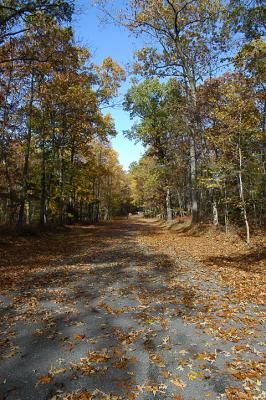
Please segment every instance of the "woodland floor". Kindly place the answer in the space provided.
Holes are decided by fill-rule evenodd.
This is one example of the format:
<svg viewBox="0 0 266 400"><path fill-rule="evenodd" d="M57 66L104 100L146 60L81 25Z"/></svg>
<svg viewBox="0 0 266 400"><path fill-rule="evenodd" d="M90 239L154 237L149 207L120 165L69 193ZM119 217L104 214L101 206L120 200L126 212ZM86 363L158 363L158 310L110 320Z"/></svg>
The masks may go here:
<svg viewBox="0 0 266 400"><path fill-rule="evenodd" d="M239 238L230 241L223 234L213 231L208 234L189 230L172 231L163 229L158 223L133 218L128 221L117 221L96 226L67 227L64 231L32 237L3 237L0 241L1 294L0 299L1 332L0 347L0 400L119 399L131 400L170 399L181 400L230 399L266 399L265 360L265 276L265 254L262 241L248 248Z"/></svg>

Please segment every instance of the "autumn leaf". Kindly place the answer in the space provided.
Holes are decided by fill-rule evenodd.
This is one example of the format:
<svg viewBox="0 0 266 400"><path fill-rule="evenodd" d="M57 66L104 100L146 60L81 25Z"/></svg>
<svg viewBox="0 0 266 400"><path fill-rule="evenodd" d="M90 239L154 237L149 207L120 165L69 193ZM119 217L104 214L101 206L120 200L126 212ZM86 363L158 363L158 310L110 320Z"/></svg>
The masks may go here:
<svg viewBox="0 0 266 400"><path fill-rule="evenodd" d="M248 346L246 345L238 345L234 346L235 351L238 352L244 351L248 349Z"/></svg>
<svg viewBox="0 0 266 400"><path fill-rule="evenodd" d="M49 375L44 375L46 376L42 376L38 379L38 383L41 384L49 384L52 380L53 378Z"/></svg>
<svg viewBox="0 0 266 400"><path fill-rule="evenodd" d="M161 368L165 367L164 361L162 357L156 354L152 354L151 356L151 360L156 364L160 366Z"/></svg>
<svg viewBox="0 0 266 400"><path fill-rule="evenodd" d="M83 340L86 336L82 334L74 334L74 338L77 340Z"/></svg>
<svg viewBox="0 0 266 400"><path fill-rule="evenodd" d="M58 375L65 372L67 369L65 368L57 368L59 369L54 369L50 371L49 371L52 376Z"/></svg>
<svg viewBox="0 0 266 400"><path fill-rule="evenodd" d="M175 378L170 380L171 382L171 383L180 388L183 389L186 387L186 383L184 383L181 379Z"/></svg>
<svg viewBox="0 0 266 400"><path fill-rule="evenodd" d="M90 362L94 362L98 363L107 362L110 358L110 356L105 353L89 352L88 355L88 359Z"/></svg>
<svg viewBox="0 0 266 400"><path fill-rule="evenodd" d="M183 350L179 351L180 354L184 355L189 353L190 352L185 349L181 349Z"/></svg>
<svg viewBox="0 0 266 400"><path fill-rule="evenodd" d="M171 377L171 373L168 371L162 371L162 376L167 379L167 378Z"/></svg>
<svg viewBox="0 0 266 400"><path fill-rule="evenodd" d="M125 369L127 366L129 361L126 359L122 359L122 360L115 362L112 364L114 368L123 369Z"/></svg>
<svg viewBox="0 0 266 400"><path fill-rule="evenodd" d="M194 371L190 371L188 374L188 378L191 380L196 380L198 376L199 375L195 372Z"/></svg>

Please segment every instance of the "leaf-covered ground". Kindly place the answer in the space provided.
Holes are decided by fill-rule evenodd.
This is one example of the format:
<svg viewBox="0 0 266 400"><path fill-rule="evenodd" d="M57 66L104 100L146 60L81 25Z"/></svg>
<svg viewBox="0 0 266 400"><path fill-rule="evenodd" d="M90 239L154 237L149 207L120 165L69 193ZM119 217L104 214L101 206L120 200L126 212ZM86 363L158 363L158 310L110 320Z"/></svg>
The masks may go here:
<svg viewBox="0 0 266 400"><path fill-rule="evenodd" d="M265 299L265 277L263 273L265 262L261 248L248 250L237 243L234 248L217 236L205 237L166 231L148 221L135 219L87 227L72 227L53 235L49 234L33 238L5 238L1 240L1 286L0 305L1 325L0 400L72 400L101 399L148 400L152 399L197 400L211 399L250 400L266 399L265 384L265 322L263 318Z"/></svg>

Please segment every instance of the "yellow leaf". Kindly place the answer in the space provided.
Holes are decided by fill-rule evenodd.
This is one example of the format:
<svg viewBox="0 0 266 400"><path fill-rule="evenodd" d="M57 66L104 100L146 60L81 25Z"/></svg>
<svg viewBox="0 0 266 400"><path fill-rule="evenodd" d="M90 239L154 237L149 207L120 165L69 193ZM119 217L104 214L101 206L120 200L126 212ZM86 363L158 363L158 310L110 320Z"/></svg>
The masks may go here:
<svg viewBox="0 0 266 400"><path fill-rule="evenodd" d="M186 385L181 379L175 378L171 380L171 383L175 385L176 386L181 387L179 388L183 389L187 386Z"/></svg>
<svg viewBox="0 0 266 400"><path fill-rule="evenodd" d="M198 374L196 372L192 371L190 373L189 371L188 377L190 380L194 380L197 379Z"/></svg>
<svg viewBox="0 0 266 400"><path fill-rule="evenodd" d="M58 375L65 372L66 370L66 368L58 368L60 369L52 370L51 373L53 375Z"/></svg>

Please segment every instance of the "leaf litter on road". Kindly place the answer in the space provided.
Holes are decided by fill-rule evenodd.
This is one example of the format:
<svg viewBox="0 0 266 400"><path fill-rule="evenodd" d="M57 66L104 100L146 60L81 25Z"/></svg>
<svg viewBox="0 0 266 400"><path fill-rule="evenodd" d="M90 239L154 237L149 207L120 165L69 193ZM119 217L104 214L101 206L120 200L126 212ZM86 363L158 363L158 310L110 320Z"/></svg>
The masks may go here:
<svg viewBox="0 0 266 400"><path fill-rule="evenodd" d="M223 264L215 264L212 253L209 261L204 252L205 244L194 238L177 235L158 229L146 221L130 224L119 221L96 228L78 227L52 237L48 235L40 239L22 239L23 247L13 241L2 268L1 293L1 305L7 313L3 314L1 329L2 369L0 369L3 395L17 391L23 397L45 399L45 386L50 388L52 399L133 399L142 400L168 398L190 400L209 399L213 400L262 399L265 369L262 295L263 279L259 269L252 267L248 270L232 269L227 261ZM25 366L24 375L28 382L29 393L24 386L17 385L17 378L11 367L12 360ZM20 334L22 326L27 338ZM38 361L36 365L34 354Z"/></svg>

